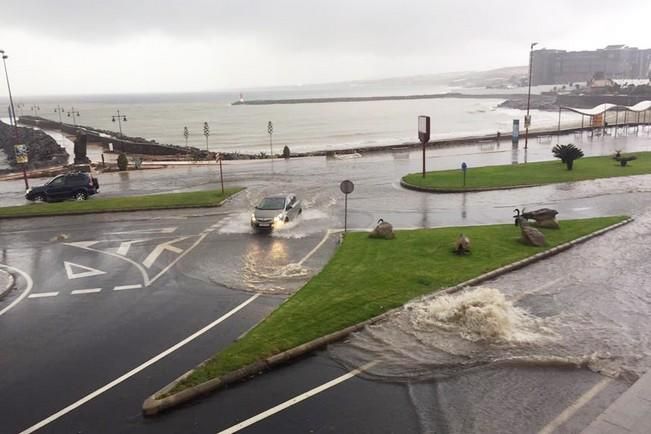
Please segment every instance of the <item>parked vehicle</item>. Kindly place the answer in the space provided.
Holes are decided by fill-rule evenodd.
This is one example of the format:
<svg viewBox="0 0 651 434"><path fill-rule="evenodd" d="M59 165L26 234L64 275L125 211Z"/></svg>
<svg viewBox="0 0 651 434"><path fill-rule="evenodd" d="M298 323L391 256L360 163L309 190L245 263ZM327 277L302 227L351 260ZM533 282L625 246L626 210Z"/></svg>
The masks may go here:
<svg viewBox="0 0 651 434"><path fill-rule="evenodd" d="M99 183L97 179L88 173L77 172L60 175L53 178L44 185L30 188L26 191L25 196L26 200L47 202L56 201L60 201L68 199L85 200L90 196L99 192Z"/></svg>
<svg viewBox="0 0 651 434"><path fill-rule="evenodd" d="M266 229L271 230L281 225L289 222L302 214L302 205L300 200L293 194L266 197L256 206L254 211L251 216L251 226L256 229Z"/></svg>

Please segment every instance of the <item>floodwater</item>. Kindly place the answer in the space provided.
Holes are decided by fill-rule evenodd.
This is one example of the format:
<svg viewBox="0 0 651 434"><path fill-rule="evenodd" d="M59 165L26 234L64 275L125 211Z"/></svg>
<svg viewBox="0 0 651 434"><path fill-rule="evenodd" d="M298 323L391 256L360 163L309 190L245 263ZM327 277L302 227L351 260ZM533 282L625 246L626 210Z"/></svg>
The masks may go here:
<svg viewBox="0 0 651 434"><path fill-rule="evenodd" d="M651 314L650 258L651 208L647 200L630 211L637 217L634 222L554 257L486 283L451 295L428 297L411 303L387 320L367 328L351 337L347 342L329 347L331 355L346 366L359 366L371 360L380 360L365 374L374 379L407 383L412 401L420 416L423 432L492 432L515 433L538 431L547 416L543 407L529 407L533 389L541 401L549 403L571 397L592 372L612 379L615 386L621 388L634 381L651 367L651 345L648 320Z"/></svg>

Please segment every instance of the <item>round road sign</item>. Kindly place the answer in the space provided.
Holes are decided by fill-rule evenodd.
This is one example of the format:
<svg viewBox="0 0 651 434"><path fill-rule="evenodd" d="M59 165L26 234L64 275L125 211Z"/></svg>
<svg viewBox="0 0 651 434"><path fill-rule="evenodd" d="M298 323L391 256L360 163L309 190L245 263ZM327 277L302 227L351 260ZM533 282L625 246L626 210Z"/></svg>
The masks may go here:
<svg viewBox="0 0 651 434"><path fill-rule="evenodd" d="M345 194L349 194L353 192L354 190L354 185L352 181L349 180L345 180L341 182L340 187L341 191Z"/></svg>

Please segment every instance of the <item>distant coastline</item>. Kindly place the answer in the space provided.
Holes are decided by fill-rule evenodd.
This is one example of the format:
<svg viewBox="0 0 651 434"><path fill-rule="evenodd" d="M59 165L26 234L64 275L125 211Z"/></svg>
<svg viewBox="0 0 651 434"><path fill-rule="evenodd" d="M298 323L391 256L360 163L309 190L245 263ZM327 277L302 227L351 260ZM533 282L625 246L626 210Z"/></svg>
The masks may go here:
<svg viewBox="0 0 651 434"><path fill-rule="evenodd" d="M452 98L473 99L508 99L521 97L527 95L522 93L512 94L467 94L455 92L447 92L449 93L406 95L380 96L356 97L334 97L312 98L267 99L251 100L242 100L231 103L231 105L263 105L286 104L304 104L327 103L352 102L386 101L399 100L411 100L434 99Z"/></svg>

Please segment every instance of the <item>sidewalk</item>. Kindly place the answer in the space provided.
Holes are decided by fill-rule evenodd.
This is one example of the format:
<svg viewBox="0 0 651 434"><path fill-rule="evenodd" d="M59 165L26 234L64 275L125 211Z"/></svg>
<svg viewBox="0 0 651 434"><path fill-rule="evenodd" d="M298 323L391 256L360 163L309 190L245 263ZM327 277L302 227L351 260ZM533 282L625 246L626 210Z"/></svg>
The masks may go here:
<svg viewBox="0 0 651 434"><path fill-rule="evenodd" d="M582 434L648 434L651 430L651 371L649 371L636 382L582 432Z"/></svg>

